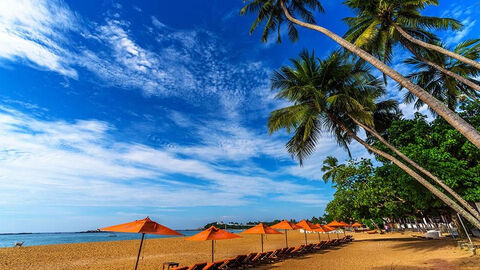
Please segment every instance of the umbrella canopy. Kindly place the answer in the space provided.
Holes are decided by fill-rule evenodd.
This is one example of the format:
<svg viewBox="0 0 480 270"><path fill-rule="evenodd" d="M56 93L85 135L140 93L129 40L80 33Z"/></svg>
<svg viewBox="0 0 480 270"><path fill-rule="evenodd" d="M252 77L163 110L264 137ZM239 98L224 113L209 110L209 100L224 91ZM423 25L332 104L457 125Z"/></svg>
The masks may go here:
<svg viewBox="0 0 480 270"><path fill-rule="evenodd" d="M351 226L347 223L342 221L338 222L344 227L348 227Z"/></svg>
<svg viewBox="0 0 480 270"><path fill-rule="evenodd" d="M321 226L326 232L335 231L336 229L327 225L321 225Z"/></svg>
<svg viewBox="0 0 480 270"><path fill-rule="evenodd" d="M327 224L329 227L341 227L346 226L341 223L335 220ZM348 227L348 224L347 225Z"/></svg>
<svg viewBox="0 0 480 270"><path fill-rule="evenodd" d="M288 220L284 220L276 224L271 226L271 228L276 229L293 230L299 229L303 227L301 227L292 222L286 221Z"/></svg>
<svg viewBox="0 0 480 270"><path fill-rule="evenodd" d="M301 227L296 225L295 223L287 221L288 220L284 220L272 226L271 227L271 228L278 229L283 229L285 233L285 240L286 246L288 249L288 241L287 230L292 230L301 229Z"/></svg>
<svg viewBox="0 0 480 270"><path fill-rule="evenodd" d="M229 239L240 238L242 237L224 230L219 229L213 226L211 226L211 227L201 232L190 237L186 238L186 240L193 241L204 241L211 240L212 242L212 263L214 260L214 240L224 240Z"/></svg>
<svg viewBox="0 0 480 270"><path fill-rule="evenodd" d="M354 227L363 227L363 224L361 224L357 222L356 222L351 225L349 226Z"/></svg>
<svg viewBox="0 0 480 270"><path fill-rule="evenodd" d="M262 223L259 223L259 224L249 229L242 232L242 234L260 234L261 236L261 247L263 253L263 235L266 234L282 234L282 233L272 228L267 226Z"/></svg>
<svg viewBox="0 0 480 270"><path fill-rule="evenodd" d="M330 230L327 230L320 225L321 224L316 224L318 227L312 231L325 233L329 231Z"/></svg>
<svg viewBox="0 0 480 270"><path fill-rule="evenodd" d="M282 234L282 233L262 223L259 223L259 224L253 227L242 232L244 234Z"/></svg>
<svg viewBox="0 0 480 270"><path fill-rule="evenodd" d="M179 236L184 235L160 224L151 220L148 216L144 219L140 220L136 220L132 222L116 225L99 229L99 230L104 231L118 232L133 233L145 233L150 234L171 235L175 235Z"/></svg>
<svg viewBox="0 0 480 270"><path fill-rule="evenodd" d="M327 225L320 225L321 229L326 233L333 231L337 230L336 229ZM330 240L330 236L331 235L327 234L329 240Z"/></svg>
<svg viewBox="0 0 480 270"><path fill-rule="evenodd" d="M296 225L305 230L310 231L315 231L313 230L317 228L317 225L313 224L313 223L308 221L304 219L303 220L297 223Z"/></svg>
<svg viewBox="0 0 480 270"><path fill-rule="evenodd" d="M148 217L144 219L140 220L136 220L132 222L111 226L99 229L101 231L119 232L130 233L142 233L142 236L135 266L135 270L137 269L145 234L174 235L180 236L184 234L182 234L153 221Z"/></svg>
<svg viewBox="0 0 480 270"><path fill-rule="evenodd" d="M307 236L306 231L314 231L317 227L318 226L304 219L303 220L297 223L296 225L300 227L304 230L305 240L305 244L307 244Z"/></svg>

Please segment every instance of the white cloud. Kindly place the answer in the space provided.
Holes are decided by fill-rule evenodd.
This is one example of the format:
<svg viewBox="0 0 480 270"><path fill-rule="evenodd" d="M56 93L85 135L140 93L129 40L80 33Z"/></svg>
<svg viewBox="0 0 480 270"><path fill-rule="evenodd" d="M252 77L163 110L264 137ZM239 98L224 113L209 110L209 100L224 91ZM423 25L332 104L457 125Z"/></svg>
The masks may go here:
<svg viewBox="0 0 480 270"><path fill-rule="evenodd" d="M474 27L477 21L472 11L478 9L476 4L468 6L455 4L453 4L441 14L441 17L447 17L456 19L460 21L464 26L460 30L452 31L448 31L442 34L444 42L448 46L454 46L460 42L464 41L465 38L469 35L471 31L475 29Z"/></svg>
<svg viewBox="0 0 480 270"><path fill-rule="evenodd" d="M476 24L476 20L471 18L472 17L467 17L461 21L464 26L461 30L453 32L454 31L449 31L446 38L445 42L447 46L454 46L459 43L463 41L474 28L475 24Z"/></svg>
<svg viewBox="0 0 480 270"><path fill-rule="evenodd" d="M40 68L55 71L66 76L76 78L78 73L73 69L65 58L66 52L62 45L66 41L63 33L73 30L76 26L76 19L74 14L62 3L58 1L34 0L4 0L0 2L0 58L4 58L12 61L19 59L24 60L28 63Z"/></svg>
<svg viewBox="0 0 480 270"><path fill-rule="evenodd" d="M287 181L272 180L268 175L247 176L241 172L227 172L213 163L195 159L195 152L187 158L181 158L164 149L157 149L144 145L114 141L109 134L113 127L103 122L95 120L80 120L72 123L61 121L45 121L32 118L18 112L3 108L0 112L0 159L2 163L0 170L0 183L2 187L0 194L0 205L8 205L12 207L19 205L40 204L48 206L114 206L142 206L177 207L241 205L248 204L252 197L273 196L293 201L304 193L311 193L316 188ZM313 203L322 200L321 195L311 195L312 199L296 202ZM184 182L183 177L178 180L178 175L198 179L194 182Z"/></svg>

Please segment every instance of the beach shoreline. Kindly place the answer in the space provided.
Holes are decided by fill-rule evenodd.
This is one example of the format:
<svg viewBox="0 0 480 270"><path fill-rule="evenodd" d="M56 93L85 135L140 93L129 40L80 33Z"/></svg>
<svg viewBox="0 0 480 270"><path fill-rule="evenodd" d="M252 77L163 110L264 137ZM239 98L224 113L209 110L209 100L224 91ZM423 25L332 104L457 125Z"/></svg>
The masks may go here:
<svg viewBox="0 0 480 270"><path fill-rule="evenodd" d="M407 268L421 264L425 267L435 267L435 263L444 264L454 268L425 268L426 269L477 269L472 267L480 262L477 256L471 257L469 253L458 248L453 240L420 240L412 237L410 233L396 233L380 235L370 235L362 233L356 233L354 242L350 244L305 256L301 260L291 259L268 266L283 269L353 269L392 269L387 267L394 265L401 267L393 269L424 269L424 268ZM16 248L0 248L0 269L131 269L134 265L140 240L121 240L123 241L96 242L69 244L62 244ZM159 269L164 262L173 261L186 265L210 260L210 241L202 242L186 241L183 236L174 238L149 239L145 241L140 262L139 269ZM215 259L222 259L241 254L259 251L260 247L260 238L256 235L242 235L242 238L216 242ZM266 251L286 246L284 235L269 235L264 242ZM289 232L289 246L304 244L304 235L298 232ZM318 234L307 234L310 243L318 242ZM321 234L322 241L327 239L326 234Z"/></svg>

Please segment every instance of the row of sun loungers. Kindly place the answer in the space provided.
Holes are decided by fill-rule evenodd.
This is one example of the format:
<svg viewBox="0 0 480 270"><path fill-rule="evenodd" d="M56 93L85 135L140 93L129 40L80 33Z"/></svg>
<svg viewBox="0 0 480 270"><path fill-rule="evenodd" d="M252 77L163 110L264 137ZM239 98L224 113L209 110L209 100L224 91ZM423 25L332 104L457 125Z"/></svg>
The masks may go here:
<svg viewBox="0 0 480 270"><path fill-rule="evenodd" d="M189 266L191 267L181 266L171 268L171 270L234 270L252 268L263 264L272 263L289 258L301 256L305 254L312 253L329 247L336 246L353 241L353 238L350 234L341 239L335 239L327 241L322 241L316 244L311 244L294 247L277 249L272 251L257 253L253 252L246 255L239 255L235 257L209 263L200 263Z"/></svg>

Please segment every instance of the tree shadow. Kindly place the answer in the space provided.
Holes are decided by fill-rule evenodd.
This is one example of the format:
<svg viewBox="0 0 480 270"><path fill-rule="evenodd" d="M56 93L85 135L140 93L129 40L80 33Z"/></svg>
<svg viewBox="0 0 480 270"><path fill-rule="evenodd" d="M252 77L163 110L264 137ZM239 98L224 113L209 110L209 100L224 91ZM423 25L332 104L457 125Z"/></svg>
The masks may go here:
<svg viewBox="0 0 480 270"><path fill-rule="evenodd" d="M480 261L480 256L473 256L466 258L460 258L452 261L448 261L441 259L434 259L425 261L422 265L411 266L405 265L391 265L387 266L373 267L372 270L427 270L425 269L432 270L460 270L458 269L467 270L479 269Z"/></svg>

